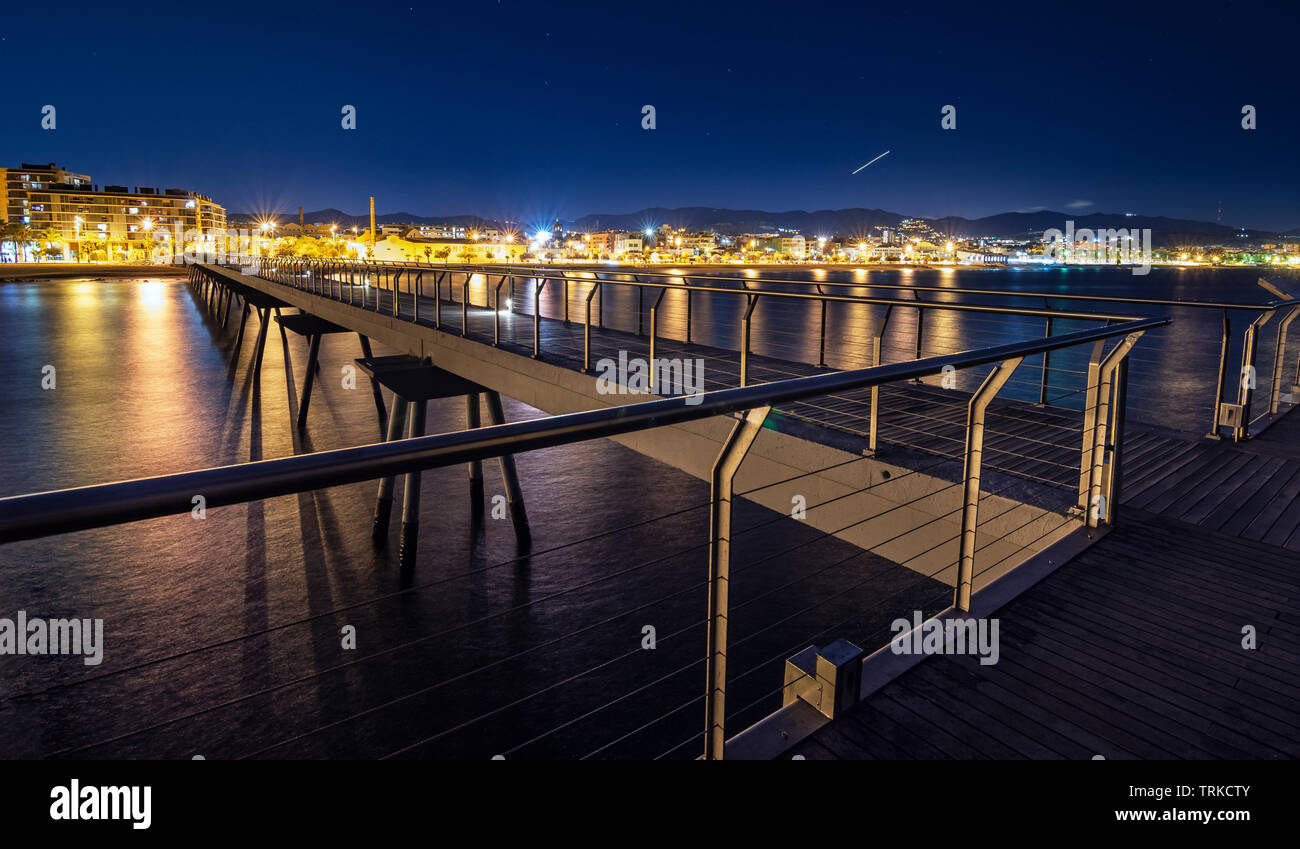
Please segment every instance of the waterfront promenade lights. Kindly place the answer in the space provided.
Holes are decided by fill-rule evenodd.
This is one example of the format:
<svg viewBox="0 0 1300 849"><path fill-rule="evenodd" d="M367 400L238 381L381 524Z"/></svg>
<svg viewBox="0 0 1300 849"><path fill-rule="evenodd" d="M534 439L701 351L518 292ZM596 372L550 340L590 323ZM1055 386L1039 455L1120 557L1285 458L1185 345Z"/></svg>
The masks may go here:
<svg viewBox="0 0 1300 849"><path fill-rule="evenodd" d="M263 220L260 224L260 230L262 235L261 250L261 255L266 256L267 239L268 239L273 227L273 223L267 220Z"/></svg>
<svg viewBox="0 0 1300 849"><path fill-rule="evenodd" d="M148 258L151 264L153 263L152 244L151 246L152 239L151 235L154 224L153 220L149 217L144 217L141 222L141 227L146 235L145 242L148 246L146 249L148 253Z"/></svg>

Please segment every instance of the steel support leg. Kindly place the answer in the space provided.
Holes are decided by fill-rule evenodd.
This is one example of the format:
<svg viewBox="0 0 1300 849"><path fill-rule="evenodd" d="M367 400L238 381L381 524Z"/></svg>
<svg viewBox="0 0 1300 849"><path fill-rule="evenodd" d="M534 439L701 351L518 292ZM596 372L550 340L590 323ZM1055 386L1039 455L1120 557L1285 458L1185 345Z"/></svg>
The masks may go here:
<svg viewBox="0 0 1300 849"><path fill-rule="evenodd" d="M262 363L268 333L271 309L269 308L263 308L258 310L260 323L258 335L256 343L256 350L253 367L255 376L260 377L260 370Z"/></svg>
<svg viewBox="0 0 1300 849"><path fill-rule="evenodd" d="M310 341L306 372L297 418L297 426L300 430L305 428L318 361L319 348L321 343L322 334L317 333L312 335Z"/></svg>
<svg viewBox="0 0 1300 849"><path fill-rule="evenodd" d="M399 566L404 571L412 570L415 564L418 547L420 497L422 470L406 472L405 478L402 521L399 554ZM416 438L424 435L427 400L411 402L414 408L410 417L409 438Z"/></svg>
<svg viewBox="0 0 1300 849"><path fill-rule="evenodd" d="M377 380L371 377L370 381L377 412L381 437L385 434L388 417L385 407L381 388ZM373 353L367 336L358 333L361 349L365 358L372 359Z"/></svg>
<svg viewBox="0 0 1300 849"><path fill-rule="evenodd" d="M242 300L241 321L232 355L232 362L237 362L245 332L247 322L251 309L247 301Z"/></svg>
<svg viewBox="0 0 1300 849"><path fill-rule="evenodd" d="M498 459L500 471L505 488L512 522L517 540L520 544L527 544L531 537L523 495L513 454L502 454ZM500 395L494 391L489 391L483 394L486 402L488 423L492 425L506 424Z"/></svg>
<svg viewBox="0 0 1300 849"><path fill-rule="evenodd" d="M372 528L372 539L377 546L385 545L388 537L393 496L395 485L395 476L388 476L381 479L379 486ZM406 418L408 402L399 396L394 397L392 414L388 421L386 441L395 441L401 437Z"/></svg>
<svg viewBox="0 0 1300 849"><path fill-rule="evenodd" d="M705 758L711 760L725 758L725 715L727 635L729 608L729 591L731 512L734 477L772 408L767 406L748 411L742 420L737 421L717 457L712 468L708 592L708 617L706 667L706 711Z"/></svg>
<svg viewBox="0 0 1300 849"><path fill-rule="evenodd" d="M467 465L468 477L470 488L471 505L476 516L482 512L484 492L482 464L481 460L472 460ZM470 393L465 396L466 402L466 430L478 429L481 425L480 412L480 393Z"/></svg>

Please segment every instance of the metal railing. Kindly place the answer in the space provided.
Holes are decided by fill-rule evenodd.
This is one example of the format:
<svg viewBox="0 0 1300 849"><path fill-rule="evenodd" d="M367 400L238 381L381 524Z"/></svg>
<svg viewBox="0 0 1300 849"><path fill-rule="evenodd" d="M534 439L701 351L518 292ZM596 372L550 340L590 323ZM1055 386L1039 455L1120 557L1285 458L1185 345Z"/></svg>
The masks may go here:
<svg viewBox="0 0 1300 849"><path fill-rule="evenodd" d="M493 312L492 345L502 346L501 321L503 310L514 311L514 291L519 280L532 282L532 315L531 356L540 359L544 356L541 323L543 316L541 296L548 283L562 289L563 314L553 318L567 322L570 286L590 285L584 299L582 372L592 372L592 327L604 328L604 288L613 287L637 292L638 333L646 331L642 319L647 292L653 298L649 312L648 340L651 363L655 362L661 337L659 321L662 299L669 290L685 294L685 341L691 342L692 298L698 294L743 298L739 315L738 386L751 383L751 333L756 309L766 300L805 305L821 305L819 368L828 368L825 359L828 304L883 308L883 316L871 320L868 365L882 364L883 336L897 307L1000 317L1013 316L1043 319L1051 330L1053 321L1124 322L1136 316L1010 306L913 301L895 298L755 290L598 278L577 278L561 273L519 267L490 270L391 263L343 262L283 258L263 260L257 276L320 296L419 322L421 298L432 298L434 313L431 326L444 330L441 309L444 283L453 306L455 291L460 290L459 334L471 337L469 317L471 279L482 277L485 302L480 308ZM879 389L872 386L864 435L872 452L878 447L881 399ZM1046 398L1052 366L1046 353L1035 389L1041 398ZM661 391L654 383L657 369L651 369L651 392ZM502 304L503 289L508 283L507 300ZM592 301L598 308L593 321Z"/></svg>
<svg viewBox="0 0 1300 849"><path fill-rule="evenodd" d="M379 291L388 293L405 284L407 292L390 298L395 308L406 297L417 321L425 274L434 274L435 326L442 327L440 312L442 282L447 281L449 301L455 302L453 279L460 277L461 335L469 335L470 281L477 277L497 282L487 287L483 308L495 311L493 345L501 345L501 288L508 282L507 311L516 312L515 288L519 280L533 281L533 357L543 358L541 337L542 295L548 283L562 290L563 313L554 317L569 323L570 286L591 285L583 301L583 371L591 370L591 327L605 328L603 287L610 285L632 288L637 292L637 334L645 335L646 293L650 289L649 342L653 352L660 340L660 307L668 291L685 293L684 342L692 343L694 295L734 295L744 299L739 335L741 386L749 380L752 319L761 299L783 298L819 307L818 367L826 368L828 305L859 304L884 309L883 315L872 319L869 364L882 363L884 336L896 308L916 311L914 343L906 354L920 358L926 345L926 312L945 309L961 312L1040 318L1049 337L1066 321L1118 321L1137 317L1134 313L1117 314L1053 308L1052 303L1134 307L1139 313L1155 308L1221 312L1222 330L1217 352L1217 372L1199 377L1214 421L1207 435L1217 439L1225 426L1234 440L1250 438L1252 425L1278 415L1286 388L1300 384L1300 355L1298 351L1289 385L1285 381L1288 328L1300 313L1300 301L1262 278L1260 284L1278 299L1264 304L974 288L957 288L863 281L843 282L688 273L636 268L607 270L595 266L566 270L550 266L484 264L474 265L275 259L263 261L278 281L297 286L297 275L325 274L342 275L355 287L360 279L376 282L374 308L379 309ZM1260 331L1279 313L1272 365L1267 374L1257 378ZM1055 402L1049 391L1053 366L1050 354L1044 356L1037 389L1037 403L1047 406ZM1005 304L972 304L951 298L986 297L1042 300L1042 309ZM908 294L908 298L878 298L834 292L866 289ZM1245 329L1234 336L1232 312L1253 313ZM1238 381L1227 363L1233 350L1241 349L1241 369ZM1260 381L1268 394L1263 411L1255 415L1256 389ZM951 299L942 301L922 300L922 293ZM803 288L816 291L788 291L771 287ZM596 305L596 320L592 320L592 301ZM364 294L354 302L368 304ZM343 298L342 289L331 297Z"/></svg>
<svg viewBox="0 0 1300 849"><path fill-rule="evenodd" d="M1080 522L1092 527L1115 521L1120 493L1126 355L1145 332L1169 323L1166 318L1146 318L1066 334L913 361L707 392L697 399L677 397L477 429L181 473L0 499L0 544L170 515L190 515L195 495L202 495L208 509L241 503L663 427L724 415L739 414L713 465L710 496L711 521L708 544L705 757L722 758L725 744L732 505L736 473L773 407L827 394L922 378L953 370L994 366L968 404L963 462L959 546L952 606L969 611L979 542L981 481L985 423L989 402L1026 356L1091 344L1095 366L1088 372L1089 419L1080 448ZM1107 353L1106 341L1119 338Z"/></svg>
<svg viewBox="0 0 1300 849"><path fill-rule="evenodd" d="M1277 299L1263 304L1209 300L1187 300L1022 290L951 287L883 283L869 279L851 282L686 273L639 268L623 272L609 272L595 267L577 273L627 273L636 277L738 283L744 291L752 291L750 286L775 285L815 288L820 295L824 289L859 290L881 290L911 294L912 302L902 304L916 309L915 356L920 357L923 347L924 312L929 302L921 302L921 293L951 297L988 297L1041 300L1045 310L1052 310L1052 303L1099 304L1128 307L1153 307L1221 312L1222 316L1218 373L1213 385L1213 424L1208 435L1217 439L1221 427L1230 427L1235 442L1249 437L1251 424L1278 414L1283 384L1289 325L1300 315L1300 300L1263 277L1257 283ZM1257 377L1259 331L1282 310L1286 315L1277 323L1273 361L1268 380L1268 403L1265 411L1252 417L1252 404ZM1236 341L1242 353L1240 381L1229 380L1228 357ZM1254 313L1237 340L1233 338L1231 312ZM1046 316L1045 335L1052 336L1055 321L1072 317L1060 313ZM1290 385L1300 387L1300 355L1298 351ZM1038 403L1049 404L1045 370ZM825 305L823 301L821 352L824 365ZM1225 405L1240 407L1225 417ZM497 274L502 266L482 266ZM1300 398L1293 398L1292 403L1300 403Z"/></svg>

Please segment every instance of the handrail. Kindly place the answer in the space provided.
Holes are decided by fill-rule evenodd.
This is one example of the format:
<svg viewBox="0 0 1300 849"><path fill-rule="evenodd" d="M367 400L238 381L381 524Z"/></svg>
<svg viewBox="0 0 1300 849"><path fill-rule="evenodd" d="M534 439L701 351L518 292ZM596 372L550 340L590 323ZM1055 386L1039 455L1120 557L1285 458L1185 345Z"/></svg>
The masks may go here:
<svg viewBox="0 0 1300 849"><path fill-rule="evenodd" d="M743 291L743 283L766 283L860 289L882 289L897 291L1031 298L1055 300L1159 306L1184 308L1271 311L1288 306L1300 306L1300 298L1281 298L1260 304L1247 303L1111 296L1024 290L962 288L871 282L848 282L803 280L774 277L738 277L734 275L675 273L638 267L633 271L578 265L568 270L596 274L628 273L643 276L742 283L742 290L707 290L712 291ZM408 268L438 268L461 273L501 273L574 282L584 278L565 277L561 271L548 273L546 268L522 263L513 265L494 263L425 265L392 261L305 258L310 261L351 263ZM604 278L586 278L631 285L658 286L663 284L615 280ZM851 264L824 266L833 270L867 270ZM768 290L758 290L764 295L781 293ZM1125 318L1095 314L1104 318L1121 319ZM286 259L282 257L269 257L265 259ZM921 302L927 306L936 302Z"/></svg>
<svg viewBox="0 0 1300 849"><path fill-rule="evenodd" d="M871 282L847 282L802 280L773 277L739 277L730 275L681 273L637 268L633 273L640 276L652 276L685 279L753 283L767 283L864 289L882 289L901 291L1050 299L1055 300L1214 309L1273 310L1286 306L1300 305L1300 299L1281 299L1262 304L1144 298L1033 291L1014 291L995 289L960 288ZM577 266L571 270L590 273L620 273L617 269ZM484 264L476 266L453 266L453 271L473 268L490 268L496 270L508 267L500 264ZM857 270L850 266L833 266L833 270ZM512 271L518 271L529 266L510 266Z"/></svg>
<svg viewBox="0 0 1300 849"><path fill-rule="evenodd" d="M512 283L517 275L534 279L539 283L534 292L534 358L542 357L537 332L540 316L539 290L550 280L563 280L566 322L568 313L568 283L575 279L588 279L598 288L606 284L638 288L638 335L642 335L643 295L645 288L658 289L657 305L667 289L664 278L676 281L672 287L686 292L686 342L691 340L691 295L696 292L747 296L742 333L748 329L748 319L761 298L768 297L799 301L818 301L822 315L818 365L824 365L827 304L831 302L891 307L901 305L917 310L915 348L919 357L921 350L925 309L1045 318L1049 336L1055 319L1094 321L1129 321L1139 316L1060 310L1048 306L1052 300L1219 310L1225 314L1219 358L1219 378L1214 384L1213 424L1207 436L1217 439L1223 426L1230 427L1233 440L1250 438L1252 425L1263 418L1273 419L1279 414L1283 364L1281 360L1289 326L1300 314L1300 301L1262 277L1257 282L1278 298L1265 304L1251 304L1060 293L1028 292L872 283L853 283L689 274L636 269L631 280L605 277L601 274L619 273L588 266L576 271L589 277L573 278L568 273L521 264L514 266L488 263L447 267L446 272L465 274L462 311L468 310L468 284L474 275L504 274ZM1233 393L1225 383L1231 330L1229 310L1253 311L1257 316L1244 335L1243 373L1255 374L1258 332L1277 312L1289 307L1286 317L1278 325L1276 350L1265 412L1251 418L1252 392L1246 389ZM1008 298L1042 298L1045 308L1016 307L1006 304L974 304L961 301L920 300L920 292L962 294ZM823 288L911 290L911 299L888 298L865 295L833 295ZM815 287L817 293L748 287L749 282ZM1044 360L1038 401L1047 405L1047 364ZM749 353L747 334L740 351L743 376ZM585 338L583 372L590 369L590 343ZM730 287L698 285L697 280L728 282ZM387 263L395 267L419 267L418 263ZM590 336L590 319L588 315L583 336ZM1300 364L1297 360L1295 380L1300 384Z"/></svg>
<svg viewBox="0 0 1300 849"><path fill-rule="evenodd" d="M1137 333L1168 324L1170 318L1148 318L1078 331L1052 338L1024 341L913 361L708 392L697 399L679 397L462 431L140 479L0 498L0 544L190 511L198 494L208 507L228 505L579 442L801 400L805 398L938 374L946 367L967 368Z"/></svg>
<svg viewBox="0 0 1300 849"><path fill-rule="evenodd" d="M914 300L850 295L837 295L723 288L678 284L672 288L683 291L780 298L798 300L855 303L883 306L905 306L966 312L976 312L1035 317L1050 317L1078 320L1130 321L1143 317L1133 315L1066 311L1062 310L931 301L919 302ZM537 270L515 267L508 274L544 281L578 282L585 279L589 282L630 287L658 289L665 288L663 283L599 278L567 278L563 275L543 273ZM466 266L447 269L453 273L484 276L499 271L499 267L480 267Z"/></svg>

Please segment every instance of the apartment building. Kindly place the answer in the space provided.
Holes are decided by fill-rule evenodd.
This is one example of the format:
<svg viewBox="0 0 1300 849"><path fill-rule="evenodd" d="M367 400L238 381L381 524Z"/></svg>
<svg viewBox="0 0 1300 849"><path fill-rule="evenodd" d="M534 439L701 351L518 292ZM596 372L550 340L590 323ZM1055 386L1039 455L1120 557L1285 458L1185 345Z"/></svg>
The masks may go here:
<svg viewBox="0 0 1300 849"><path fill-rule="evenodd" d="M21 167L3 169L4 194L1 199L8 221L27 224L37 235L53 228L68 247L70 258L79 258L92 252L104 252L106 259L145 251L148 242L164 242L192 230L226 230L226 210L206 195L182 189L164 189L110 185L102 187L92 184L89 176L71 172L54 164L35 166L24 163Z"/></svg>

